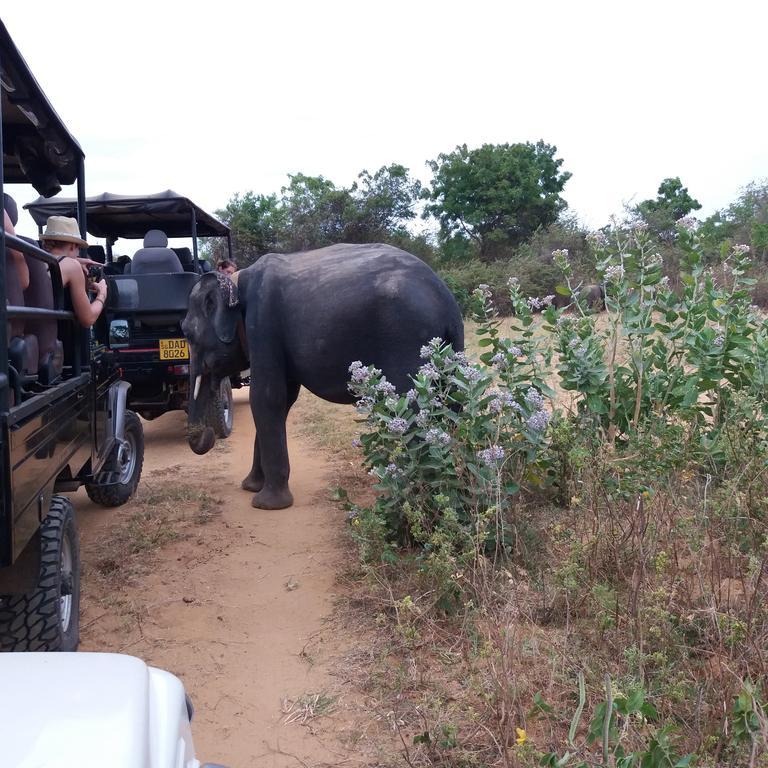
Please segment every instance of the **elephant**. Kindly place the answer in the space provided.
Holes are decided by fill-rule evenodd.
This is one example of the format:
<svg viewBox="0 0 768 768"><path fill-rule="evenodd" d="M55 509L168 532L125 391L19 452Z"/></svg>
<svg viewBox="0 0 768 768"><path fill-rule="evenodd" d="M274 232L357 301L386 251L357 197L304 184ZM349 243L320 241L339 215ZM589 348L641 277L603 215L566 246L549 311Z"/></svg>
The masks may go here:
<svg viewBox="0 0 768 768"><path fill-rule="evenodd" d="M252 468L242 483L242 488L253 493L252 506L263 509L283 509L294 503L289 487L289 464L285 420L302 386L323 399L336 403L355 402L347 387L351 362L374 364L401 393L412 387L410 378L421 366L420 348L437 336L458 351L464 350L463 317L451 291L426 263L399 248L381 244L338 244L319 249L286 254L268 253L235 275L236 282L216 272L203 275L190 292L188 310L181 326L190 346L190 398L188 410L188 442L193 451L201 455L212 448L216 437L207 416L223 378L250 368L250 405L256 428Z"/></svg>
<svg viewBox="0 0 768 768"><path fill-rule="evenodd" d="M605 309L605 292L603 284L590 284L584 286L580 292L580 298L592 309L601 311Z"/></svg>

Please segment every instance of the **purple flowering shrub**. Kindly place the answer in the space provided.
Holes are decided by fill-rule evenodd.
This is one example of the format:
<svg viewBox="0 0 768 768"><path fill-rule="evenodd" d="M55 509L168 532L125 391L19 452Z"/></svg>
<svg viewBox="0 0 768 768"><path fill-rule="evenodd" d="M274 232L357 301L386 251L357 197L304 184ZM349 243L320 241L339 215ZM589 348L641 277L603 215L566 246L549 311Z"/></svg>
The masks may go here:
<svg viewBox="0 0 768 768"><path fill-rule="evenodd" d="M531 463L535 463L545 444L550 414L542 392L513 373L522 351L512 345L504 346L503 359L489 366L474 363L462 352L457 352L437 337L421 349L422 364L409 391L398 394L379 369L356 360L350 366L350 389L358 399L356 408L366 425L360 440L364 462L379 492L374 509L358 511L355 528L358 536L379 539L379 556L388 542L471 552L490 546L506 545L506 515Z"/></svg>

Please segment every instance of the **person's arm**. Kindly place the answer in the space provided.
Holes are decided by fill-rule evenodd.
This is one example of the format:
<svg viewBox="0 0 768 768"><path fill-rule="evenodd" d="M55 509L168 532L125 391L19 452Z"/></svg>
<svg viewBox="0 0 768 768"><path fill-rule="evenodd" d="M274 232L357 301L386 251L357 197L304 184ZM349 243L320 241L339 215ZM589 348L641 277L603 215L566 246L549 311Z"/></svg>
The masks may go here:
<svg viewBox="0 0 768 768"><path fill-rule="evenodd" d="M64 284L68 285L72 302L74 313L79 323L85 327L91 327L103 310L107 295L107 286L104 280L100 281L93 286L97 291L97 297L91 302L87 294L85 278L80 265L75 259L64 258L59 262Z"/></svg>
<svg viewBox="0 0 768 768"><path fill-rule="evenodd" d="M26 290L29 285L29 269L23 254L17 250L8 248L9 254L19 276L22 290ZM15 235L15 229L6 210L4 212L4 228L7 234Z"/></svg>

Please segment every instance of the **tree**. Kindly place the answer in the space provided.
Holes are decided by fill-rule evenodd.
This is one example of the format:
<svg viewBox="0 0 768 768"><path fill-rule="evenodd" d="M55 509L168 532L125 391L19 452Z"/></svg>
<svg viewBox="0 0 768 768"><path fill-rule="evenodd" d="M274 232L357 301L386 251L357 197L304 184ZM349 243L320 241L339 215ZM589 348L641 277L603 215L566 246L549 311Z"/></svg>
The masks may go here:
<svg viewBox="0 0 768 768"><path fill-rule="evenodd" d="M752 182L742 189L736 201L723 210L717 212L705 220L702 225L700 235L711 255L716 258L727 253L733 244L747 244L751 246L753 256L757 261L768 261L768 180Z"/></svg>
<svg viewBox="0 0 768 768"><path fill-rule="evenodd" d="M286 238L285 245L288 252L323 247L334 243L343 242L345 229L355 219L356 207L350 189L337 189L331 181L321 176L312 177L299 173L294 175L289 175L289 184L281 190L282 195L281 203L286 219Z"/></svg>
<svg viewBox="0 0 768 768"><path fill-rule="evenodd" d="M664 178L657 191L657 198L646 200L637 205L636 211L657 234L664 236L668 233L673 233L675 229L675 222L684 217L689 215L692 211L701 209L701 204L689 195L688 189L684 187L679 177Z"/></svg>
<svg viewBox="0 0 768 768"><path fill-rule="evenodd" d="M217 210L216 215L232 229L232 241L233 257L240 267L248 266L265 253L280 249L286 224L284 211L276 195L259 195L250 191L242 195L236 193L223 209ZM223 246L215 246L210 256L214 261L225 256Z"/></svg>
<svg viewBox="0 0 768 768"><path fill-rule="evenodd" d="M344 238L349 242L373 242L390 240L396 237L407 236L406 222L416 217L415 206L421 195L421 183L411 178L408 169L398 164L383 166L372 175L366 169L361 172L351 190L356 207L355 220L347 225Z"/></svg>
<svg viewBox="0 0 768 768"><path fill-rule="evenodd" d="M401 165L382 166L374 175L365 170L360 173L356 182L350 188L338 188L324 176L289 175L289 184L281 189L281 196L256 194L252 192L234 195L225 208L215 213L232 228L233 255L240 266L247 266L268 251L288 252L321 247L340 242L364 243L382 241L405 247L413 244L426 259L433 256L431 245L423 238L413 237L404 225L416 216L414 208L421 192L420 182L411 178L408 169ZM223 256L223 248L206 251L206 257L215 260Z"/></svg>
<svg viewBox="0 0 768 768"><path fill-rule="evenodd" d="M563 161L555 158L556 147L539 141L523 143L495 145L486 144L478 149L469 150L466 145L458 146L454 152L439 155L437 159L427 163L433 174L432 184L426 195L429 202L424 213L434 215L440 223L442 239L447 240L463 234L479 245L481 259L488 261L505 255L505 251L518 246L530 238L535 231L554 222L567 205L560 194L571 173L559 171Z"/></svg>

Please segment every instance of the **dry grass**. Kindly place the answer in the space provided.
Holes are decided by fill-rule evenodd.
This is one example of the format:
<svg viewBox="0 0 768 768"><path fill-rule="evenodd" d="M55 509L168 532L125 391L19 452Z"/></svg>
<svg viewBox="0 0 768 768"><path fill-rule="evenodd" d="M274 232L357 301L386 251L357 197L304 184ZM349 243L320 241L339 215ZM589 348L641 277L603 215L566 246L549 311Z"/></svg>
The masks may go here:
<svg viewBox="0 0 768 768"><path fill-rule="evenodd" d="M283 699L281 709L284 716L283 723L288 724L296 723L304 724L313 719L331 714L335 711L338 697L329 694L324 692L306 694L295 700Z"/></svg>
<svg viewBox="0 0 768 768"><path fill-rule="evenodd" d="M117 525L111 528L108 534L92 545L95 556L90 559L91 567L98 578L115 587L130 581L145 570L156 552L169 543L187 537L195 527L208 523L219 511L220 502L204 490L186 482L171 482L149 479L142 483L136 495Z"/></svg>

